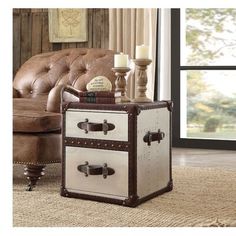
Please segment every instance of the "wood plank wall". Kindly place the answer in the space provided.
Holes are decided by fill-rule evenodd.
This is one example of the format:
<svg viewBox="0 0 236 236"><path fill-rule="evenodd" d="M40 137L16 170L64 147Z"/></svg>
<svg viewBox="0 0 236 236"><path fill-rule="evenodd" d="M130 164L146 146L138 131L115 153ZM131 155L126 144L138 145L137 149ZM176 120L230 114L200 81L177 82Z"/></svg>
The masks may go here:
<svg viewBox="0 0 236 236"><path fill-rule="evenodd" d="M39 53L53 51L62 49L67 48L83 47L96 48L108 48L109 32L109 13L108 9L88 9L88 42L68 43L50 43L49 40L48 17L48 9L32 9L13 9L13 77L21 65L28 59L32 56Z"/></svg>

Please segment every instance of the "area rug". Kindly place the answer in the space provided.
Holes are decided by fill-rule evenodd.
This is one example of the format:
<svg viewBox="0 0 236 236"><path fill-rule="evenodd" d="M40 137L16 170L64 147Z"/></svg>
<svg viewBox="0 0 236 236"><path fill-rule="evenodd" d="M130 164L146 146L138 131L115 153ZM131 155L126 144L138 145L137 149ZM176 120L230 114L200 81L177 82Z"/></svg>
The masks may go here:
<svg viewBox="0 0 236 236"><path fill-rule="evenodd" d="M25 192L25 177L20 174L19 169L14 169L13 192L13 226L36 227L66 227L70 226L77 227L177 227L207 227L236 226L236 172L232 170L228 170L217 168L177 167L173 167L174 190L164 194L146 202L135 208L130 208L116 205L84 200L61 197L59 193L60 185L60 165L55 165L48 168L47 174L42 178L34 191L30 192Z"/></svg>

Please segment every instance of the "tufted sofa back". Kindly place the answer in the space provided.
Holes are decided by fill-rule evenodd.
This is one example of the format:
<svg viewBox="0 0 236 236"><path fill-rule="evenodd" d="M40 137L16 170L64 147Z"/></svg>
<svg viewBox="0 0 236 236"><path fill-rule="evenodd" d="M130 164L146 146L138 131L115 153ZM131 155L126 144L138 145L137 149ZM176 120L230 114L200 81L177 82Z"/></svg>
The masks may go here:
<svg viewBox="0 0 236 236"><path fill-rule="evenodd" d="M22 65L15 77L13 83L13 87L17 90L21 97L28 98L33 98L48 95L51 89L57 85L70 85L79 90L84 91L86 90L86 85L93 77L101 75L106 76L112 83L114 89L115 76L111 69L113 66L113 62L114 52L110 50L89 48L91 49L83 48L75 48L73 49L66 49L58 51L39 54L31 58Z"/></svg>

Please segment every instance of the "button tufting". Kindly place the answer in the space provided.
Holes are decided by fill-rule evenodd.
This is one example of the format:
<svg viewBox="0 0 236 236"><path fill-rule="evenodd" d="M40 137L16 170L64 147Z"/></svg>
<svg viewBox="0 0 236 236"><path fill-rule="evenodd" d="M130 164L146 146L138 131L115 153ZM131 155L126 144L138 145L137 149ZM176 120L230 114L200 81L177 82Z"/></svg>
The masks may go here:
<svg viewBox="0 0 236 236"><path fill-rule="evenodd" d="M65 69L65 72L69 72L70 71L70 67L67 66Z"/></svg>
<svg viewBox="0 0 236 236"><path fill-rule="evenodd" d="M87 69L86 68L82 68L80 69L81 73L86 73L87 71Z"/></svg>

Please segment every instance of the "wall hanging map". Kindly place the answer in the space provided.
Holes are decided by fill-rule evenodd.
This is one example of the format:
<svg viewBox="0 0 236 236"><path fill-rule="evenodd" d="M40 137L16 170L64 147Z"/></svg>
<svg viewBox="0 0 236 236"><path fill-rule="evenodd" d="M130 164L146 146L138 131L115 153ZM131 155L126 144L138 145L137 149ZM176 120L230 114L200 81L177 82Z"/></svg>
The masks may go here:
<svg viewBox="0 0 236 236"><path fill-rule="evenodd" d="M66 8L63 8L59 9L49 9L49 38L50 42L83 42L87 41L87 9Z"/></svg>

